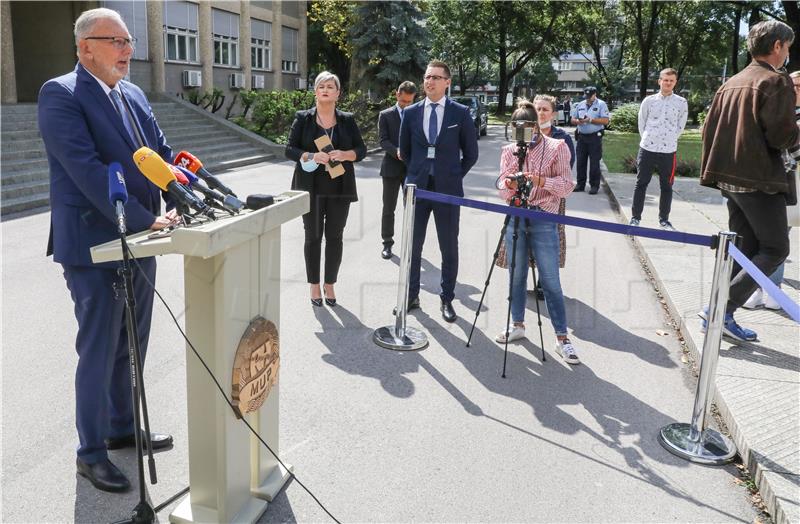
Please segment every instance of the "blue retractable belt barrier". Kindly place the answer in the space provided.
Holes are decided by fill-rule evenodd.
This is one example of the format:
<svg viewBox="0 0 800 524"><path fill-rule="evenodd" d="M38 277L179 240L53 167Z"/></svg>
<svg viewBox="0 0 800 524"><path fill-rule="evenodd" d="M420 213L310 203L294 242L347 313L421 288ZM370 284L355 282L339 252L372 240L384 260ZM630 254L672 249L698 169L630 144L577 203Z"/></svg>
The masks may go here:
<svg viewBox="0 0 800 524"><path fill-rule="evenodd" d="M641 227L574 217L498 204L494 204L418 189L416 193L418 198L465 207L469 207L482 210L548 222L558 223L585 228L621 234L646 237L680 243L697 245L715 249L717 242L716 236L703 235Z"/></svg>
<svg viewBox="0 0 800 524"><path fill-rule="evenodd" d="M795 322L800 323L800 305L794 302L743 254L735 245L731 244L729 250L732 256L747 273L770 295Z"/></svg>

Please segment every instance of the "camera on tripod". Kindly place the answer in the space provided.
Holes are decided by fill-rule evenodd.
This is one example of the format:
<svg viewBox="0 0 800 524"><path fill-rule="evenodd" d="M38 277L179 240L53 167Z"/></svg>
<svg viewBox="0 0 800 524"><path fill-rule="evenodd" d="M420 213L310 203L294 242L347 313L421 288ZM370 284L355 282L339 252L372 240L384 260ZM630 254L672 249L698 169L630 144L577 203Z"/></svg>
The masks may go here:
<svg viewBox="0 0 800 524"><path fill-rule="evenodd" d="M505 134L506 140L517 142L519 144L529 144L533 139L534 133L538 133L538 124L536 121L524 120L513 120L506 123Z"/></svg>

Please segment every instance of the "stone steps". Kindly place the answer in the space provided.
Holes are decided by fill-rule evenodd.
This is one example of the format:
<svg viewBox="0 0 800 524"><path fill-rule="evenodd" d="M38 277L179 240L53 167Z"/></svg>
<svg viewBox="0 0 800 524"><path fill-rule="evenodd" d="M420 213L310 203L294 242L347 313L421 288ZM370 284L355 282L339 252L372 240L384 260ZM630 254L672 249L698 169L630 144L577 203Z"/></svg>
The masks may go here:
<svg viewBox="0 0 800 524"><path fill-rule="evenodd" d="M49 204L49 167L43 142L38 131L37 108L36 104L3 105L0 109L1 136L0 189L0 213L4 220L20 213L46 209ZM246 139L243 134L229 128L212 117L176 102L153 102L152 108L159 123L175 153L185 149L198 157L209 171L215 172L269 160L275 157L270 151Z"/></svg>

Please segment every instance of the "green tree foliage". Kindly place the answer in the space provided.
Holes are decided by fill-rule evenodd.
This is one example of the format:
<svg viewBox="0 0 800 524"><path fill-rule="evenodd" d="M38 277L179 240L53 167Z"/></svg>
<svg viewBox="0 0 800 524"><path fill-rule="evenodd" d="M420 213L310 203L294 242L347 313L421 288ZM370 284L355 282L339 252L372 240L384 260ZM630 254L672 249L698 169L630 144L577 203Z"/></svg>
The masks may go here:
<svg viewBox="0 0 800 524"><path fill-rule="evenodd" d="M463 2L459 0L443 0L430 3L430 14L426 24L433 29L431 33L432 41L431 56L444 61L448 64L454 77L453 84L459 86L460 94L466 94L466 90L476 85L479 80L487 76L487 63L483 33L478 16L485 14L485 10L476 2Z"/></svg>
<svg viewBox="0 0 800 524"><path fill-rule="evenodd" d="M422 17L420 10L412 2L380 1L371 1L358 4L354 9L354 22L348 29L348 38L351 48L352 62L350 86L352 90L372 91L378 93L388 93L404 80L419 81L424 71L427 60L427 47L428 35L424 26L419 23Z"/></svg>
<svg viewBox="0 0 800 524"><path fill-rule="evenodd" d="M308 15L308 57L311 74L315 74L325 70L331 71L337 75L344 86L349 84L352 49L347 30L355 21L353 12L358 2L337 0L317 0L309 2Z"/></svg>
<svg viewBox="0 0 800 524"><path fill-rule="evenodd" d="M629 103L620 106L613 112L609 127L615 131L638 133L638 115L640 104L636 103Z"/></svg>

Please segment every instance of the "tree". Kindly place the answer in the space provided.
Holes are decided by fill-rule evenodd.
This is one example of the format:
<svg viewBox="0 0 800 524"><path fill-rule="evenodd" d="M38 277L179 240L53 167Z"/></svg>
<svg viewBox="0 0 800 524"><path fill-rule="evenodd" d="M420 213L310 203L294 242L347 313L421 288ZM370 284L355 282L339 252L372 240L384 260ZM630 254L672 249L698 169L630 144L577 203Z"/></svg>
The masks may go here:
<svg viewBox="0 0 800 524"><path fill-rule="evenodd" d="M382 98L404 80L421 78L427 61L427 52L428 32L419 22L422 16L418 8L411 2L374 1L361 3L354 8L354 22L347 31L350 46L352 50L351 89L370 90L376 93Z"/></svg>
<svg viewBox="0 0 800 524"><path fill-rule="evenodd" d="M656 34L656 25L661 11L672 3L649 0L643 1L627 0L622 3L627 18L626 22L632 25L639 50L640 61L639 66L640 75L639 96L642 100L647 94L651 53Z"/></svg>
<svg viewBox="0 0 800 524"><path fill-rule="evenodd" d="M352 26L354 22L354 10L357 2L334 0L317 0L309 2L308 13L308 39L309 45L308 54L310 69L317 72L327 70L337 74L342 85L348 85L350 76L352 47L347 36L347 28Z"/></svg>
<svg viewBox="0 0 800 524"><path fill-rule="evenodd" d="M546 56L540 56L528 63L524 69L515 77L514 97L519 96L519 92L523 87L527 92L527 96L543 93L547 93L553 91L557 80L557 75L552 66L552 62L550 58Z"/></svg>
<svg viewBox="0 0 800 524"><path fill-rule="evenodd" d="M477 3L454 0L443 0L431 3L427 25L432 28L431 33L432 39L431 56L444 61L448 64L454 76L453 83L459 86L460 95L466 94L466 90L475 85L479 78L487 72L484 65L486 61L480 16L486 12Z"/></svg>

